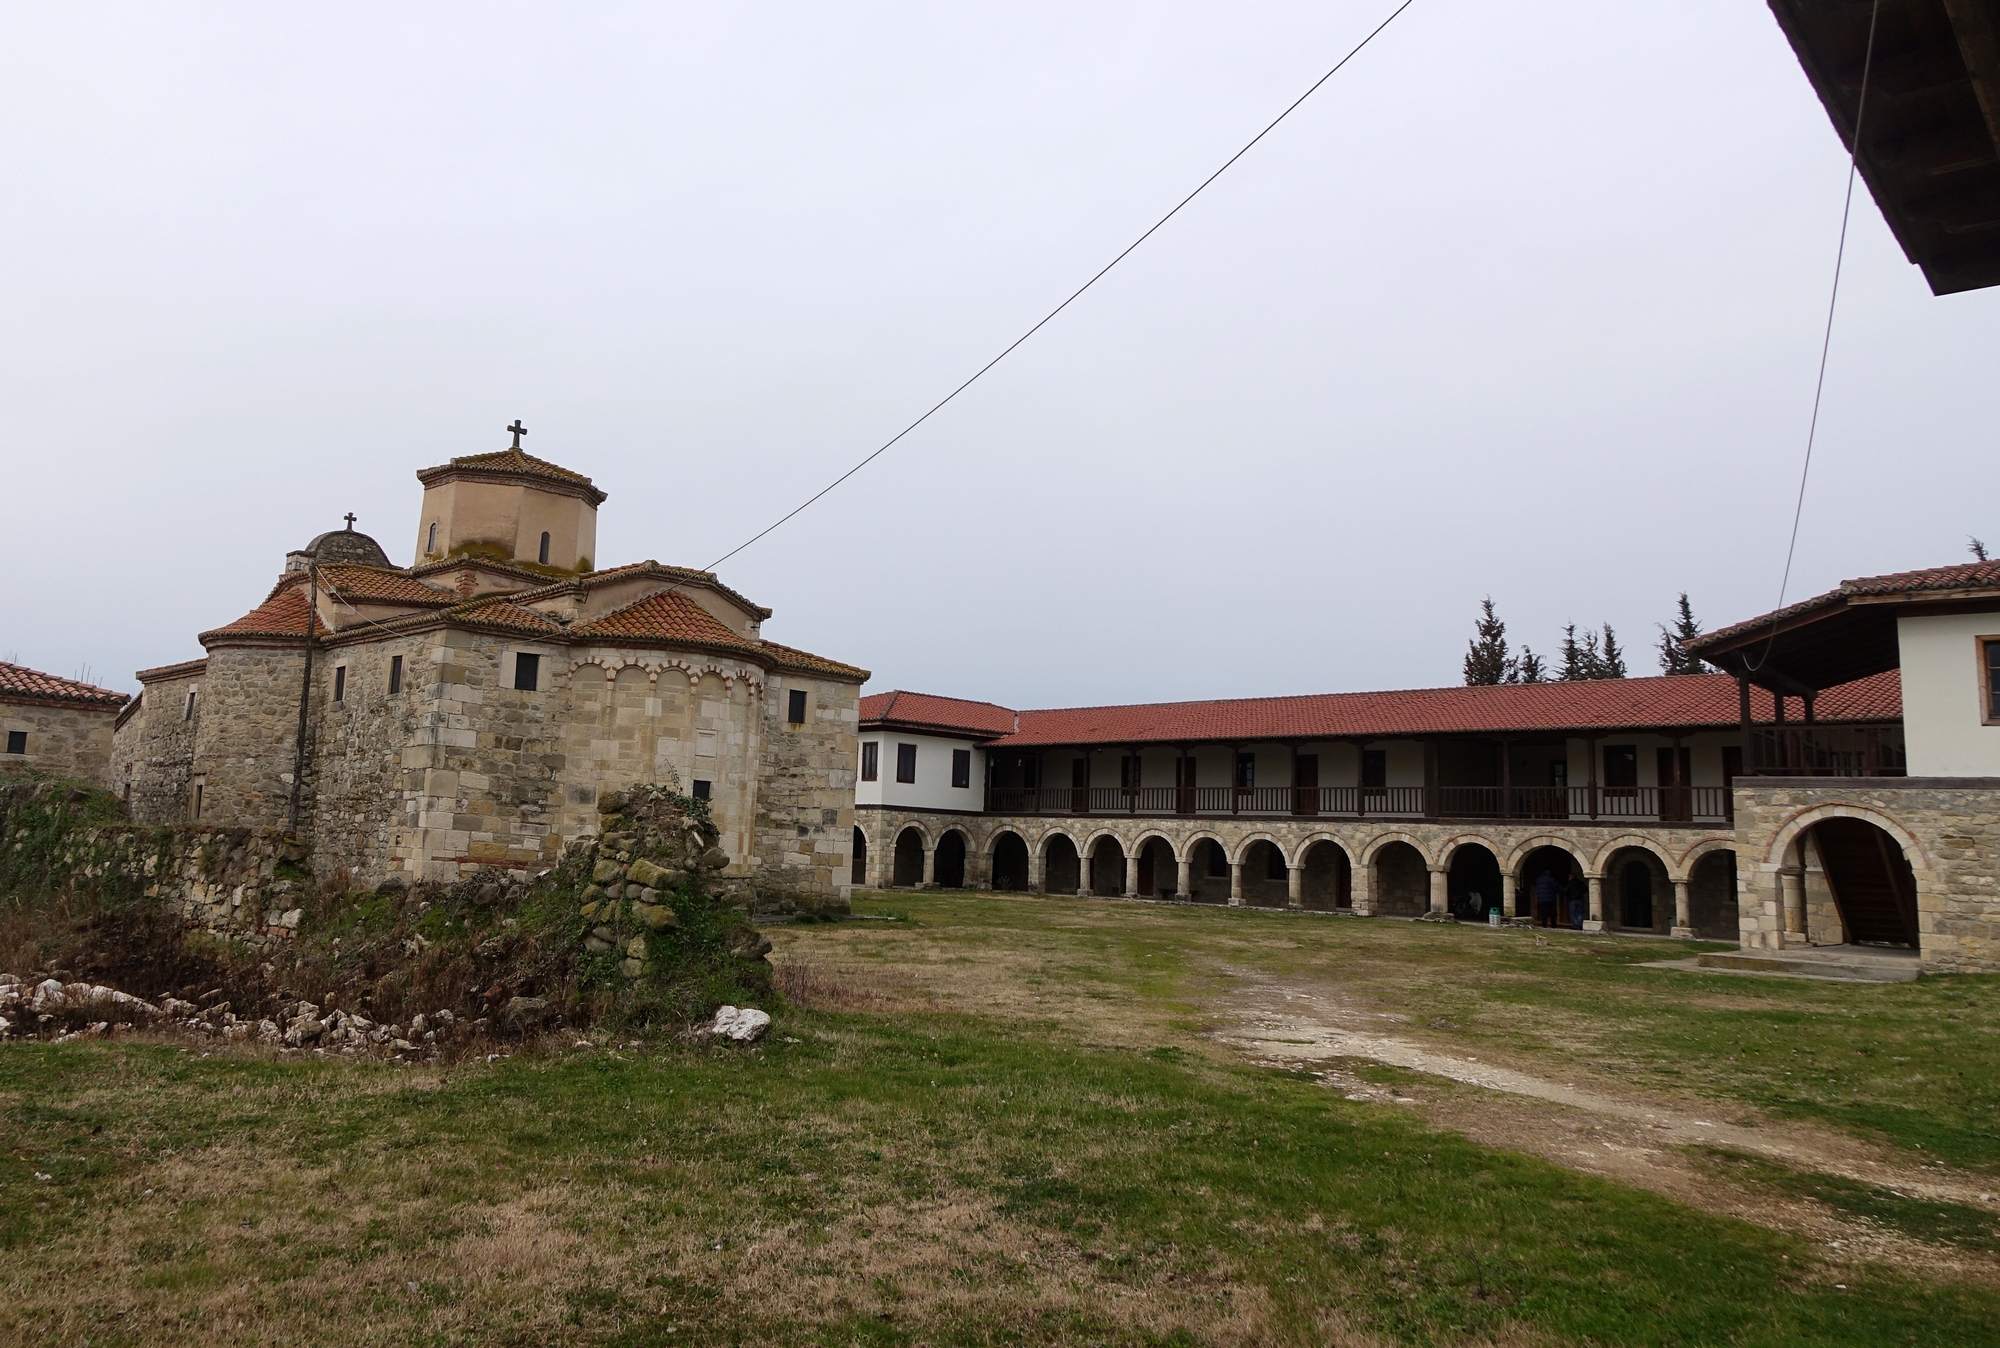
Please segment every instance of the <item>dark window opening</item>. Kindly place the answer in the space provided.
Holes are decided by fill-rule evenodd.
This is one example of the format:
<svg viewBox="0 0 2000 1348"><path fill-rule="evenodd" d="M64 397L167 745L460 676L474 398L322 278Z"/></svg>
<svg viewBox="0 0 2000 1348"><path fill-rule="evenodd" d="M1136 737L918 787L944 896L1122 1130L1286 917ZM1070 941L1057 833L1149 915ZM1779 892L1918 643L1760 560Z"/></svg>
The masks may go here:
<svg viewBox="0 0 2000 1348"><path fill-rule="evenodd" d="M538 687L539 654L519 653L516 658L514 689L524 691L536 691Z"/></svg>
<svg viewBox="0 0 2000 1348"><path fill-rule="evenodd" d="M1386 749L1363 750L1361 757L1361 784L1366 790L1377 791L1386 789Z"/></svg>
<svg viewBox="0 0 2000 1348"><path fill-rule="evenodd" d="M1039 757L1031 756L1022 758L1020 763L1021 777L1021 783L1023 787L1033 789L1039 788L1039 775L1040 761Z"/></svg>
<svg viewBox="0 0 2000 1348"><path fill-rule="evenodd" d="M7 735L6 752L11 755L25 755L27 751L27 731L9 731Z"/></svg>
<svg viewBox="0 0 2000 1348"><path fill-rule="evenodd" d="M1638 753L1636 745L1608 745L1603 748L1604 764L1604 784L1607 789L1623 793L1636 790L1638 783Z"/></svg>
<svg viewBox="0 0 2000 1348"><path fill-rule="evenodd" d="M193 788L192 811L193 818L198 820L202 812L204 789L203 784L197 783Z"/></svg>
<svg viewBox="0 0 2000 1348"><path fill-rule="evenodd" d="M1088 786L1089 772L1089 762L1088 758L1073 759L1072 770L1072 789L1083 789Z"/></svg>
<svg viewBox="0 0 2000 1348"><path fill-rule="evenodd" d="M551 540L549 532L543 532L540 536L538 559L540 565L548 565L550 558L550 546Z"/></svg>
<svg viewBox="0 0 2000 1348"><path fill-rule="evenodd" d="M1267 845L1264 849L1266 856L1266 878L1275 881L1288 879L1289 869L1285 858L1280 850L1274 845Z"/></svg>
<svg viewBox="0 0 2000 1348"><path fill-rule="evenodd" d="M807 707L807 694L805 690L791 690L788 694L788 722L793 725L801 725L806 721Z"/></svg>
<svg viewBox="0 0 2000 1348"><path fill-rule="evenodd" d="M860 780L872 782L878 780L879 742L864 742L861 746Z"/></svg>
<svg viewBox="0 0 2000 1348"><path fill-rule="evenodd" d="M914 784L916 780L917 758L917 746L913 744L897 744L897 762L896 779L897 783Z"/></svg>
<svg viewBox="0 0 2000 1348"><path fill-rule="evenodd" d="M195 712L197 692L192 689L188 692L185 704L183 717L184 721L191 720Z"/></svg>
<svg viewBox="0 0 2000 1348"><path fill-rule="evenodd" d="M388 692L393 695L398 693L402 690L403 658L400 654L391 657L388 680Z"/></svg>
<svg viewBox="0 0 2000 1348"><path fill-rule="evenodd" d="M954 749L952 757L952 787L957 788L969 788L971 773L971 751L967 749Z"/></svg>
<svg viewBox="0 0 2000 1348"><path fill-rule="evenodd" d="M1142 758L1138 755L1126 755L1121 757L1121 787L1127 791L1138 789L1142 783Z"/></svg>
<svg viewBox="0 0 2000 1348"><path fill-rule="evenodd" d="M437 522L432 522L429 527L426 548L426 553L436 553Z"/></svg>
<svg viewBox="0 0 2000 1348"><path fill-rule="evenodd" d="M1210 878L1227 878L1230 873L1228 860L1221 846L1211 840L1205 840L1204 849L1208 857L1207 873Z"/></svg>
<svg viewBox="0 0 2000 1348"><path fill-rule="evenodd" d="M344 700L346 676L346 666L336 666L334 672L333 700L339 702Z"/></svg>
<svg viewBox="0 0 2000 1348"><path fill-rule="evenodd" d="M1255 762L1255 755L1251 752L1240 752L1236 755L1235 776L1235 784L1238 790L1254 790Z"/></svg>
<svg viewBox="0 0 2000 1348"><path fill-rule="evenodd" d="M698 779L692 782L692 792L693 798L701 800L711 800L712 785L710 781Z"/></svg>
<svg viewBox="0 0 2000 1348"><path fill-rule="evenodd" d="M2000 722L2000 639L1989 639L1983 642L1986 685L1987 721Z"/></svg>

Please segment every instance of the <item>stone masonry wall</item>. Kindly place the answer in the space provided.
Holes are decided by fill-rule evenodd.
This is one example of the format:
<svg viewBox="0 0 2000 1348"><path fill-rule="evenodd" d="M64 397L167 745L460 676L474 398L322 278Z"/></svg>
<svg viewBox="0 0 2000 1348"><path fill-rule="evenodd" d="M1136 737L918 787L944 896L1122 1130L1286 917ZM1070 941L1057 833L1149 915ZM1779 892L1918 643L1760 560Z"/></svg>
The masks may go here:
<svg viewBox="0 0 2000 1348"><path fill-rule="evenodd" d="M311 735L305 798L314 873L327 877L344 868L361 885L372 887L389 873L397 835L411 817L405 793L416 785L403 765L404 751L415 741L432 689L425 684L426 658L433 639L422 636L403 636L328 647L316 657ZM399 692L388 691L391 659L401 655L404 671ZM333 699L336 681L342 685L342 698Z"/></svg>
<svg viewBox="0 0 2000 1348"><path fill-rule="evenodd" d="M1820 779L1769 779L1735 788L1741 901L1741 943L1747 948L1774 948L1841 939L1837 912L1813 914L1832 905L1823 883L1815 887L1809 847L1800 846L1812 824L1829 817L1860 818L1881 827L1897 841L1911 865L1917 888L1919 952L1925 968L1955 972L2000 971L2000 781L1989 779ZM1784 894L1786 873L1801 875L1802 910L1788 925Z"/></svg>
<svg viewBox="0 0 2000 1348"><path fill-rule="evenodd" d="M755 878L760 888L795 889L814 896L845 898L851 888L850 856L855 818L854 793L858 747L858 685L785 672L773 678L763 700L763 748L754 843ZM801 726L789 724L789 694L796 689L807 692L806 720Z"/></svg>
<svg viewBox="0 0 2000 1348"><path fill-rule="evenodd" d="M110 788L113 730L117 708L42 705L24 702L0 701L0 746L4 746L7 732L26 732L25 754L0 756L0 771L20 768L106 788Z"/></svg>
<svg viewBox="0 0 2000 1348"><path fill-rule="evenodd" d="M288 820L304 654L303 647L246 646L211 649L198 701L191 786L201 786L201 810L196 822L226 827L283 828Z"/></svg>
<svg viewBox="0 0 2000 1348"><path fill-rule="evenodd" d="M170 824L186 821L190 808L190 790L196 733L204 706L199 669L184 675L146 684L141 706L114 736L114 767L112 788L126 797L130 818L139 823ZM192 715L187 702L190 691L196 694Z"/></svg>

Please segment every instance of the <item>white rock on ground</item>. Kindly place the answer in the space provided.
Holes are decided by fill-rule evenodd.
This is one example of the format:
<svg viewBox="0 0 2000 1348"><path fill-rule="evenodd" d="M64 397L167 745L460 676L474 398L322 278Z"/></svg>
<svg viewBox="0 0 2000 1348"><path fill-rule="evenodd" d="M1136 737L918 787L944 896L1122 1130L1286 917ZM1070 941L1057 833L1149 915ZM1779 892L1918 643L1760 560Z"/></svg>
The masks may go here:
<svg viewBox="0 0 2000 1348"><path fill-rule="evenodd" d="M756 1008L742 1008L726 1005L719 1009L708 1030L712 1034L739 1042L752 1042L759 1038L771 1024L771 1016Z"/></svg>

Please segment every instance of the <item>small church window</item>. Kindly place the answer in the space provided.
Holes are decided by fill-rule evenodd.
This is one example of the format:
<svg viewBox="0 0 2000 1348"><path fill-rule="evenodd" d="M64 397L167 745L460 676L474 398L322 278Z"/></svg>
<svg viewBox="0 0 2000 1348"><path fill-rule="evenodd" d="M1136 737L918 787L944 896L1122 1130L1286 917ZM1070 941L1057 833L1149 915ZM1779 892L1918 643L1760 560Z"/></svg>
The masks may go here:
<svg viewBox="0 0 2000 1348"><path fill-rule="evenodd" d="M426 553L435 553L437 549L437 522L432 522L429 526L426 548Z"/></svg>
<svg viewBox="0 0 2000 1348"><path fill-rule="evenodd" d="M788 694L788 722L793 725L801 725L806 721L807 705L807 691L802 690L790 690Z"/></svg>
<svg viewBox="0 0 2000 1348"><path fill-rule="evenodd" d="M877 781L879 774L879 742L863 742L861 749L860 780L870 782Z"/></svg>
<svg viewBox="0 0 2000 1348"><path fill-rule="evenodd" d="M346 677L346 666L335 666L334 676L333 700L337 702L344 701L344 696Z"/></svg>
<svg viewBox="0 0 2000 1348"><path fill-rule="evenodd" d="M388 691L391 695L400 693L402 687L403 667L403 657L399 654L391 656L388 679Z"/></svg>
<svg viewBox="0 0 2000 1348"><path fill-rule="evenodd" d="M701 800L711 800L712 783L707 780L696 779L692 783L692 792L693 798Z"/></svg>
<svg viewBox="0 0 2000 1348"><path fill-rule="evenodd" d="M536 691L538 687L539 654L521 652L516 655L514 679L513 685L516 690L525 691Z"/></svg>
<svg viewBox="0 0 2000 1348"><path fill-rule="evenodd" d="M23 730L8 731L6 752L11 755L25 755L27 751L27 732Z"/></svg>
<svg viewBox="0 0 2000 1348"><path fill-rule="evenodd" d="M551 540L550 533L546 532L540 534L539 553L539 563L543 565L549 565Z"/></svg>
<svg viewBox="0 0 2000 1348"><path fill-rule="evenodd" d="M184 707L183 721L190 721L195 713L197 690L189 689Z"/></svg>
<svg viewBox="0 0 2000 1348"><path fill-rule="evenodd" d="M196 783L193 788L192 807L192 817L197 820L201 817L203 803L204 787L202 783Z"/></svg>

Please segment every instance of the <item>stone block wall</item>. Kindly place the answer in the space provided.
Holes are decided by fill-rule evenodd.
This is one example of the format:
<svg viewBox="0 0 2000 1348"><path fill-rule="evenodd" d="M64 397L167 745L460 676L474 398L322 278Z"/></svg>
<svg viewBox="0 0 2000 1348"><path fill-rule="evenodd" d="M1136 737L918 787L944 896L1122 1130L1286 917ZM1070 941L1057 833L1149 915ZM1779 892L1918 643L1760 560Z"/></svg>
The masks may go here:
<svg viewBox="0 0 2000 1348"><path fill-rule="evenodd" d="M18 768L110 789L113 737L117 708L54 705L8 700L0 702L0 747L4 747L8 733L25 733L25 753L0 756L0 772Z"/></svg>
<svg viewBox="0 0 2000 1348"><path fill-rule="evenodd" d="M198 699L190 789L200 788L200 810L193 822L223 827L283 828L288 821L304 660L303 647L246 645L210 649Z"/></svg>
<svg viewBox="0 0 2000 1348"><path fill-rule="evenodd" d="M204 707L201 689L205 662L197 661L174 667L163 677L153 677L150 671L143 677L142 705L114 733L113 788L125 799L132 819L140 823L169 824L185 821L189 814L196 731ZM191 709L187 697L196 695Z"/></svg>
<svg viewBox="0 0 2000 1348"><path fill-rule="evenodd" d="M1735 787L1737 849L1739 858L1741 943L1749 949L1843 940L1838 912L1812 855L1808 830L1823 818L1861 818L1884 830L1909 860L1917 891L1919 953L1925 968L1961 972L2000 972L2000 779L1962 778L1772 779ZM1785 876L1798 875L1802 891L1801 912L1787 924Z"/></svg>
<svg viewBox="0 0 2000 1348"><path fill-rule="evenodd" d="M398 836L410 822L409 795L422 784L403 764L434 690L427 680L433 637L415 635L328 646L316 654L309 748L302 812L314 870L325 877L345 869L357 884L371 887L392 871ZM403 658L400 691L389 693L391 659ZM338 682L343 696L333 697Z"/></svg>
<svg viewBox="0 0 2000 1348"><path fill-rule="evenodd" d="M754 846L754 878L760 887L796 889L812 895L845 898L851 888L851 852L855 817L854 790L858 754L859 686L787 671L773 677L763 699L762 751ZM807 693L806 719L800 726L789 723L789 694L796 689Z"/></svg>

